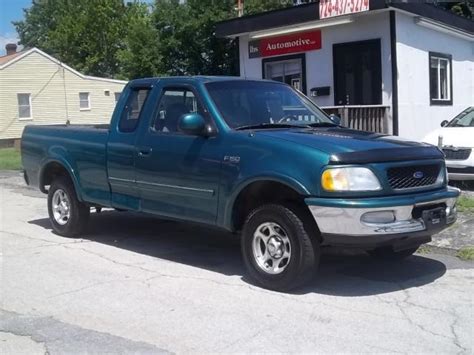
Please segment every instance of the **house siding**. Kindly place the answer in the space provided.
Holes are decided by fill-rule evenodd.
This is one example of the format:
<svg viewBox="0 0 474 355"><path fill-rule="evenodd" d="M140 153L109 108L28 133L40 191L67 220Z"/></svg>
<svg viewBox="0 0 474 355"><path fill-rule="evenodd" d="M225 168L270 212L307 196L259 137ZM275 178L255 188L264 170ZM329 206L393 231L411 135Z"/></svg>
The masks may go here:
<svg viewBox="0 0 474 355"><path fill-rule="evenodd" d="M310 88L319 87L330 87L330 95L309 98L321 107L335 106L334 93L333 50L333 45L337 44L379 39L381 47L381 67L382 85L380 89L382 93L382 99L381 104L387 107L387 126L390 134L392 130L392 81L389 12L359 15L353 23L320 28L322 43L321 49L304 52L306 60L306 89L309 96ZM262 58L249 58L248 49L249 35L243 35L239 37L240 69L240 75L249 78L262 78Z"/></svg>
<svg viewBox="0 0 474 355"><path fill-rule="evenodd" d="M321 49L305 52L306 58L307 92L313 87L331 86L330 95L321 97L310 97L314 102L320 106L334 106L333 51L333 45L336 44L376 39L380 39L381 43L382 73L382 105L391 106L392 85L391 80L391 67L386 63L390 63L390 38L389 15L387 11L386 13L371 14L359 17L352 23L341 25L321 28L322 45ZM262 78L262 58L249 58L248 49L249 35L244 35L239 37L240 49L239 47L240 59L240 75L250 78Z"/></svg>
<svg viewBox="0 0 474 355"><path fill-rule="evenodd" d="M37 52L33 51L16 62L0 70L0 140L20 138L24 127L29 124L64 124L68 120L73 124L85 124L108 123L115 106L114 92L121 92L125 84L98 80L91 78L84 78L44 56ZM32 119L19 119L17 93L31 93L31 103ZM83 112L79 108L79 92L90 92L91 109ZM105 95L105 90L110 90L110 96Z"/></svg>
<svg viewBox="0 0 474 355"><path fill-rule="evenodd" d="M440 127L440 123L444 120L449 120L466 108L474 104L474 43L464 39L420 26L415 23L413 16L397 12L396 18L398 79L399 135L410 139L421 140L430 132ZM430 104L429 63L429 52L437 52L452 55L452 60L453 100L452 105L441 106Z"/></svg>

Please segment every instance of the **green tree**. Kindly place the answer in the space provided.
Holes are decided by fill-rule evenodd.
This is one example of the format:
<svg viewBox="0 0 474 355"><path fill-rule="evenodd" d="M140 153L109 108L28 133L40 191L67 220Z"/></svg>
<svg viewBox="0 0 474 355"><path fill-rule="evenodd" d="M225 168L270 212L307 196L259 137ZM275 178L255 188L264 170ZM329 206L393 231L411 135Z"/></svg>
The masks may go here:
<svg viewBox="0 0 474 355"><path fill-rule="evenodd" d="M20 38L20 43L27 47L37 47L43 50L78 70L90 75L107 76L116 76L120 70L117 52L125 46L124 38L126 37L128 13L136 4L127 5L121 0L83 0L79 1L65 0L35 0L30 8L24 10L24 19L14 23Z"/></svg>
<svg viewBox="0 0 474 355"><path fill-rule="evenodd" d="M158 47L163 59L162 63L164 74L170 75L225 74L236 74L236 56L237 50L235 42L231 40L216 38L215 33L215 23L233 16L234 10L234 0L190 0L183 2L176 0L156 0L153 16L155 28L158 32Z"/></svg>
<svg viewBox="0 0 474 355"><path fill-rule="evenodd" d="M156 0L153 14L155 27L158 32L159 39L158 44L159 50L162 56L163 73L170 75L238 75L238 44L237 40L219 38L215 37L215 23L237 16L235 0L189 0L185 1L173 0ZM244 14L248 14L280 8L292 4L292 0L245 0Z"/></svg>
<svg viewBox="0 0 474 355"><path fill-rule="evenodd" d="M14 23L20 38L20 43L27 47L37 47L82 72L90 75L127 78L162 75L238 75L238 48L236 40L217 38L215 34L216 22L237 16L235 0L156 0L153 7L147 2L136 0L129 2L122 0L33 0L31 7L24 10L24 19ZM291 5L292 0L245 0L245 14L264 11Z"/></svg>
<svg viewBox="0 0 474 355"><path fill-rule="evenodd" d="M149 7L145 4L138 4L129 11L127 20L128 26L127 33L124 39L124 46L118 52L118 61L120 65L120 77L130 79L142 77L150 77L160 75L164 70L162 63L163 58L158 49L159 36L157 31L153 25Z"/></svg>
<svg viewBox="0 0 474 355"><path fill-rule="evenodd" d="M294 0L244 0L244 15L252 14L282 8L292 6Z"/></svg>
<svg viewBox="0 0 474 355"><path fill-rule="evenodd" d="M441 7L458 15L472 19L474 16L474 1L470 0L458 1L448 1L434 0L434 5Z"/></svg>

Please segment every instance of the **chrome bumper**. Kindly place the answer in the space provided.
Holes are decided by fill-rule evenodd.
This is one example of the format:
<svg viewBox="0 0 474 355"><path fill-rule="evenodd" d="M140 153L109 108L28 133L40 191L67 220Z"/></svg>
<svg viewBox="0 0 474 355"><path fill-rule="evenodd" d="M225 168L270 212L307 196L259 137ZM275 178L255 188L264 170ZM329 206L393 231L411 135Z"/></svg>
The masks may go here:
<svg viewBox="0 0 474 355"><path fill-rule="evenodd" d="M460 181L458 180L467 181L465 180L470 181L474 180L474 174L470 173L472 174L465 173L467 174L459 173L448 173L448 176L449 180L453 180Z"/></svg>
<svg viewBox="0 0 474 355"><path fill-rule="evenodd" d="M383 235L406 234L425 231L427 228L422 218L413 218L412 214L414 207L444 203L446 206L446 223L439 226L441 229L454 222L457 214L455 206L456 198L447 198L439 200L410 205L374 208L329 207L313 205L308 206L318 226L320 231L323 235L327 234L351 236L370 236ZM392 213L394 218L389 222L370 222L364 221L363 217L374 212L381 212Z"/></svg>

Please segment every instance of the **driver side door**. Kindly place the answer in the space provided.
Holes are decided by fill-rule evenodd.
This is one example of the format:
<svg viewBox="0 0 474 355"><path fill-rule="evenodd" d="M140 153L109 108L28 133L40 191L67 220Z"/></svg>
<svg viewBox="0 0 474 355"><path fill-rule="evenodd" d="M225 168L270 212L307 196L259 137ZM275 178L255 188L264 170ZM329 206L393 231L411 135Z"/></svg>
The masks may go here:
<svg viewBox="0 0 474 355"><path fill-rule="evenodd" d="M217 211L218 191L221 163L221 159L219 151L220 141L218 136L210 137L186 135L178 130L178 121L182 115L192 112L197 112L207 119L211 120L209 113L204 107L199 99L197 92L191 86L163 86L161 90L154 114L148 125L144 127L138 140L138 156L136 164L137 185L139 190L141 202L141 210L155 214L179 219L183 219L212 224L216 222Z"/></svg>

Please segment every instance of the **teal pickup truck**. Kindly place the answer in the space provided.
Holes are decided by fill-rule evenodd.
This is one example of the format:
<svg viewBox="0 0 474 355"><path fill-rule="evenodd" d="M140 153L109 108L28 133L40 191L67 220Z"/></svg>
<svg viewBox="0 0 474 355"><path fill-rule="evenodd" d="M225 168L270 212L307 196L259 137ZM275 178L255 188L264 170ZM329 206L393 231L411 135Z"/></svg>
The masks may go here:
<svg viewBox="0 0 474 355"><path fill-rule="evenodd" d="M396 137L348 129L340 126L337 118L328 116L303 95L283 83L227 77L172 77L133 80L127 85L121 96L109 125L58 125L25 127L22 139L22 156L26 182L48 194L48 212L54 231L63 236L77 236L85 231L90 211L108 207L120 210L145 212L164 218L206 224L234 232L241 237L243 259L250 277L257 285L276 290L289 290L314 276L323 246L359 247L376 257L400 259L414 253L421 244L430 241L431 236L455 221L458 190L448 187L443 153L435 146L403 140Z"/></svg>

